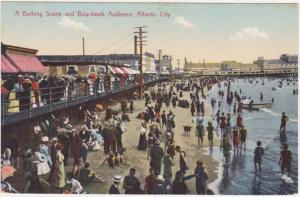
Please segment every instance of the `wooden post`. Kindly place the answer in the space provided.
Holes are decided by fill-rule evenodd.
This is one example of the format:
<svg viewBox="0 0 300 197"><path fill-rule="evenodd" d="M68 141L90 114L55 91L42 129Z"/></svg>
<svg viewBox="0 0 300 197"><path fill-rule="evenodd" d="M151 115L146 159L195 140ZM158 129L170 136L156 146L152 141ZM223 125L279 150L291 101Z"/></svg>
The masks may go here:
<svg viewBox="0 0 300 197"><path fill-rule="evenodd" d="M135 34L134 39L134 54L137 55L137 36Z"/></svg>
<svg viewBox="0 0 300 197"><path fill-rule="evenodd" d="M143 89L143 48L142 35L143 37L142 33L142 29L140 26L139 31L140 47L140 99L142 99Z"/></svg>

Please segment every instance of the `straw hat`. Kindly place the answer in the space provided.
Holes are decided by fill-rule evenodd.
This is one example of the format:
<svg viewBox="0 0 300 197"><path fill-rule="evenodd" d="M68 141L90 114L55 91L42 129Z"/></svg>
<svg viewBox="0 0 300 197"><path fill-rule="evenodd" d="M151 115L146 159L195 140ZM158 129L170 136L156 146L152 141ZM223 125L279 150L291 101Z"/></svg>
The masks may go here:
<svg viewBox="0 0 300 197"><path fill-rule="evenodd" d="M48 142L49 140L50 139L46 136L43 136L41 139L42 142Z"/></svg>
<svg viewBox="0 0 300 197"><path fill-rule="evenodd" d="M54 139L53 137L51 141L53 142L57 142L58 140L57 136L56 138L55 136Z"/></svg>
<svg viewBox="0 0 300 197"><path fill-rule="evenodd" d="M159 181L164 181L164 179L162 175L157 175L156 180Z"/></svg>
<svg viewBox="0 0 300 197"><path fill-rule="evenodd" d="M115 175L113 179L113 183L114 182L120 183L122 179L123 178L119 175Z"/></svg>
<svg viewBox="0 0 300 197"><path fill-rule="evenodd" d="M69 120L69 118L65 118L64 120L64 124L68 124Z"/></svg>

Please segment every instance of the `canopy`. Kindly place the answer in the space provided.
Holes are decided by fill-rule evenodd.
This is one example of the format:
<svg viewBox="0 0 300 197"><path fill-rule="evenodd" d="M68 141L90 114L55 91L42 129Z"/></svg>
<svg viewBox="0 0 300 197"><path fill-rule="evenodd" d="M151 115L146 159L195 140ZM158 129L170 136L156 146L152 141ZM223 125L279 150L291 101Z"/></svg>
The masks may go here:
<svg viewBox="0 0 300 197"><path fill-rule="evenodd" d="M127 67L121 67L122 71L126 74L135 75L136 74L140 74L140 72L131 68Z"/></svg>
<svg viewBox="0 0 300 197"><path fill-rule="evenodd" d="M15 73L19 72L19 70L9 62L9 61L2 53L1 55L1 73Z"/></svg>
<svg viewBox="0 0 300 197"><path fill-rule="evenodd" d="M27 72L42 73L46 72L46 69L41 63L35 55L28 54L22 54L10 52L6 54L12 62L19 68L21 72Z"/></svg>
<svg viewBox="0 0 300 197"><path fill-rule="evenodd" d="M114 67L108 66L109 70L113 73L111 74L117 74L115 70L112 68Z"/></svg>
<svg viewBox="0 0 300 197"><path fill-rule="evenodd" d="M117 74L124 74L124 72L120 69L122 68L116 67L112 67L116 70Z"/></svg>
<svg viewBox="0 0 300 197"><path fill-rule="evenodd" d="M133 74L128 70L131 68L121 67L121 70L126 74Z"/></svg>
<svg viewBox="0 0 300 197"><path fill-rule="evenodd" d="M111 66L108 66L109 70L114 74L124 74L124 73L120 68Z"/></svg>

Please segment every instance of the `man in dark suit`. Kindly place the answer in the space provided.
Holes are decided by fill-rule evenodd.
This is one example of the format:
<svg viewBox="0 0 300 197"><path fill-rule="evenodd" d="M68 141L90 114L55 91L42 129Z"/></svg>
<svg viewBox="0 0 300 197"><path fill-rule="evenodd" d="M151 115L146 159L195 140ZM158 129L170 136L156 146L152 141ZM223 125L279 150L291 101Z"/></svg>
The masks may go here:
<svg viewBox="0 0 300 197"><path fill-rule="evenodd" d="M120 184L122 177L119 175L115 175L113 179L113 183L110 187L109 192L109 194L120 194L120 192L118 188L119 183Z"/></svg>

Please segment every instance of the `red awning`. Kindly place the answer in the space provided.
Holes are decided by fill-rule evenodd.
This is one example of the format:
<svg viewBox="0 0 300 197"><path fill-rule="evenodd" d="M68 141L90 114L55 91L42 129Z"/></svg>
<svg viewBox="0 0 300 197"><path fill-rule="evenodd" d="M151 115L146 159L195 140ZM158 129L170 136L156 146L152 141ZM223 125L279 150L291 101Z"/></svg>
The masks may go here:
<svg viewBox="0 0 300 197"><path fill-rule="evenodd" d="M122 74L123 76L124 73L120 68L111 66L108 66L108 67L113 74Z"/></svg>
<svg viewBox="0 0 300 197"><path fill-rule="evenodd" d="M121 67L121 69L126 75L131 74L127 68L125 67Z"/></svg>
<svg viewBox="0 0 300 197"><path fill-rule="evenodd" d="M108 65L109 70L113 73L111 74L117 74L115 70L116 69L112 69L115 67L109 66Z"/></svg>
<svg viewBox="0 0 300 197"><path fill-rule="evenodd" d="M36 56L32 55L19 54L10 52L10 53L6 54L21 71L22 72L32 72L41 73L46 72L46 69L41 63Z"/></svg>
<svg viewBox="0 0 300 197"><path fill-rule="evenodd" d="M124 73L121 69L117 67L113 67L115 70L117 74L124 74Z"/></svg>
<svg viewBox="0 0 300 197"><path fill-rule="evenodd" d="M3 55L1 53L1 73L15 73L19 72L19 70L11 64L7 58Z"/></svg>

